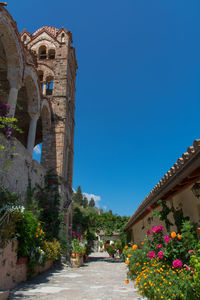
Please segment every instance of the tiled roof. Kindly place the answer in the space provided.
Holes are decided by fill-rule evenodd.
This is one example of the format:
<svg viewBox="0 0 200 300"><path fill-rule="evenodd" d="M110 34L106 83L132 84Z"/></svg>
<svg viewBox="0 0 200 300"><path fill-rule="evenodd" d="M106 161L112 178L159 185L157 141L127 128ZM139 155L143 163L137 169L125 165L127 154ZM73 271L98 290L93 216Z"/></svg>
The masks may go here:
<svg viewBox="0 0 200 300"><path fill-rule="evenodd" d="M49 33L55 37L56 37L59 30L60 29L58 29L54 27L48 26L44 26L40 28L32 34L34 35L32 36L39 35L37 34L44 30L48 31Z"/></svg>
<svg viewBox="0 0 200 300"><path fill-rule="evenodd" d="M182 156L177 161L163 177L152 190L147 197L146 197L138 208L130 219L126 225L126 229L128 229L141 215L148 207L149 206L153 204L157 201L156 196L159 195L166 187L166 191L169 184L170 184L177 179L177 176L193 163L194 159L196 158L200 158L200 139L198 139L193 141L193 146L187 148L187 152L183 153Z"/></svg>

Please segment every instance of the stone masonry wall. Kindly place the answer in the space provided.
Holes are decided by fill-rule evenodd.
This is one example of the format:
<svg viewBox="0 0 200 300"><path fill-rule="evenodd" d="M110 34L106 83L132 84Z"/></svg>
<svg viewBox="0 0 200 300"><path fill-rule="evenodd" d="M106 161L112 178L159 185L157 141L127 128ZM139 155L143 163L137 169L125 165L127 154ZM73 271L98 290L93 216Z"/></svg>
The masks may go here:
<svg viewBox="0 0 200 300"><path fill-rule="evenodd" d="M0 290L5 290L13 288L18 284L27 280L27 270L28 272L27 264L24 262L20 263L20 262L17 257L17 252L18 242L15 240L11 241L10 241L4 249L0 249ZM35 275L36 275L45 271L52 267L54 261L50 260L43 265L45 266L37 266ZM0 298L1 300L1 296L0 294Z"/></svg>
<svg viewBox="0 0 200 300"><path fill-rule="evenodd" d="M26 264L17 264L17 241L13 241L8 243L7 247L4 249L0 249L0 290L4 290L12 288L18 284L19 283L27 280L27 275L26 277L27 272L27 268Z"/></svg>
<svg viewBox="0 0 200 300"><path fill-rule="evenodd" d="M28 185L29 177L31 182L32 188L36 183L42 185L44 180L44 177L46 173L45 169L35 160L33 160L30 154L27 150L18 140L14 138L9 142L1 132L0 134L0 145L5 145L5 150L0 152L0 181L2 185L9 189L9 191L14 192L21 195L23 200L25 197Z"/></svg>

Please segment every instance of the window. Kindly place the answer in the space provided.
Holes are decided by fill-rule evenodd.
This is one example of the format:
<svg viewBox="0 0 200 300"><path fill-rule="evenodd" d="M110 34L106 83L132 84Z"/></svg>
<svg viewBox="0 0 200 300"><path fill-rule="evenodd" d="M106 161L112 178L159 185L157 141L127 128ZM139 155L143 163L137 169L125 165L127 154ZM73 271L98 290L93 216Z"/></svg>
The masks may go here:
<svg viewBox="0 0 200 300"><path fill-rule="evenodd" d="M48 58L51 59L55 59L55 50L54 49L50 49L48 53Z"/></svg>
<svg viewBox="0 0 200 300"><path fill-rule="evenodd" d="M46 46L40 46L38 53L39 55L39 59L46 59L47 57L46 50Z"/></svg>
<svg viewBox="0 0 200 300"><path fill-rule="evenodd" d="M53 77L48 77L46 80L47 83L46 88L46 95L52 95L53 93Z"/></svg>
<svg viewBox="0 0 200 300"><path fill-rule="evenodd" d="M62 33L61 38L61 42L64 43L65 41L65 35L66 34Z"/></svg>

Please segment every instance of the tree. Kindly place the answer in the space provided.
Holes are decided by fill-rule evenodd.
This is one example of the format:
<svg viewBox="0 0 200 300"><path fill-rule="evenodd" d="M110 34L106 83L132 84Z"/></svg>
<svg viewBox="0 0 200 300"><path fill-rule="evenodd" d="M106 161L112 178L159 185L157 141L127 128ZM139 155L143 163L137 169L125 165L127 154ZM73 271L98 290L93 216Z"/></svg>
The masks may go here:
<svg viewBox="0 0 200 300"><path fill-rule="evenodd" d="M78 204L82 206L83 206L83 197L82 193L81 186L78 186L76 193L73 194L73 201Z"/></svg>
<svg viewBox="0 0 200 300"><path fill-rule="evenodd" d="M88 201L87 197L84 197L83 200L83 207L86 208L88 207Z"/></svg>
<svg viewBox="0 0 200 300"><path fill-rule="evenodd" d="M95 205L95 202L93 198L91 198L91 200L89 202L89 207L93 207L94 209Z"/></svg>

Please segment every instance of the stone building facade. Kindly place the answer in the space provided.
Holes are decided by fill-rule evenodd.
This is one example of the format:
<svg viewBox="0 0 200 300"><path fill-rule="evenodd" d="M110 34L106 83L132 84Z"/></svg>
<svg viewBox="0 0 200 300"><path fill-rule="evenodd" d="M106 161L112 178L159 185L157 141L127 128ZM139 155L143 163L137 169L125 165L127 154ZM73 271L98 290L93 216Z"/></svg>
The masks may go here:
<svg viewBox="0 0 200 300"><path fill-rule="evenodd" d="M73 158L74 138L74 129L75 123L74 119L75 107L75 87L77 64L75 50L72 46L72 34L64 28L58 29L53 27L47 26L42 27L32 34L24 30L19 34L16 24L9 12L5 9L4 4L0 2L0 93L1 101L10 105L11 107L9 115L18 119L18 127L23 130L23 134L16 134L9 144L8 143L2 133L0 136L1 144L7 145L7 150L6 157L0 163L0 179L2 183L12 191L16 191L22 194L26 192L29 176L33 183L42 183L44 176L50 170L56 173L62 180L61 191L65 200L64 205L66 212L66 222L69 226L72 221L72 210L71 206L72 200ZM34 147L42 142L41 164L32 160L32 156ZM12 164L6 171L2 172L3 166L8 157L12 160ZM18 150L13 156L13 149Z"/></svg>

